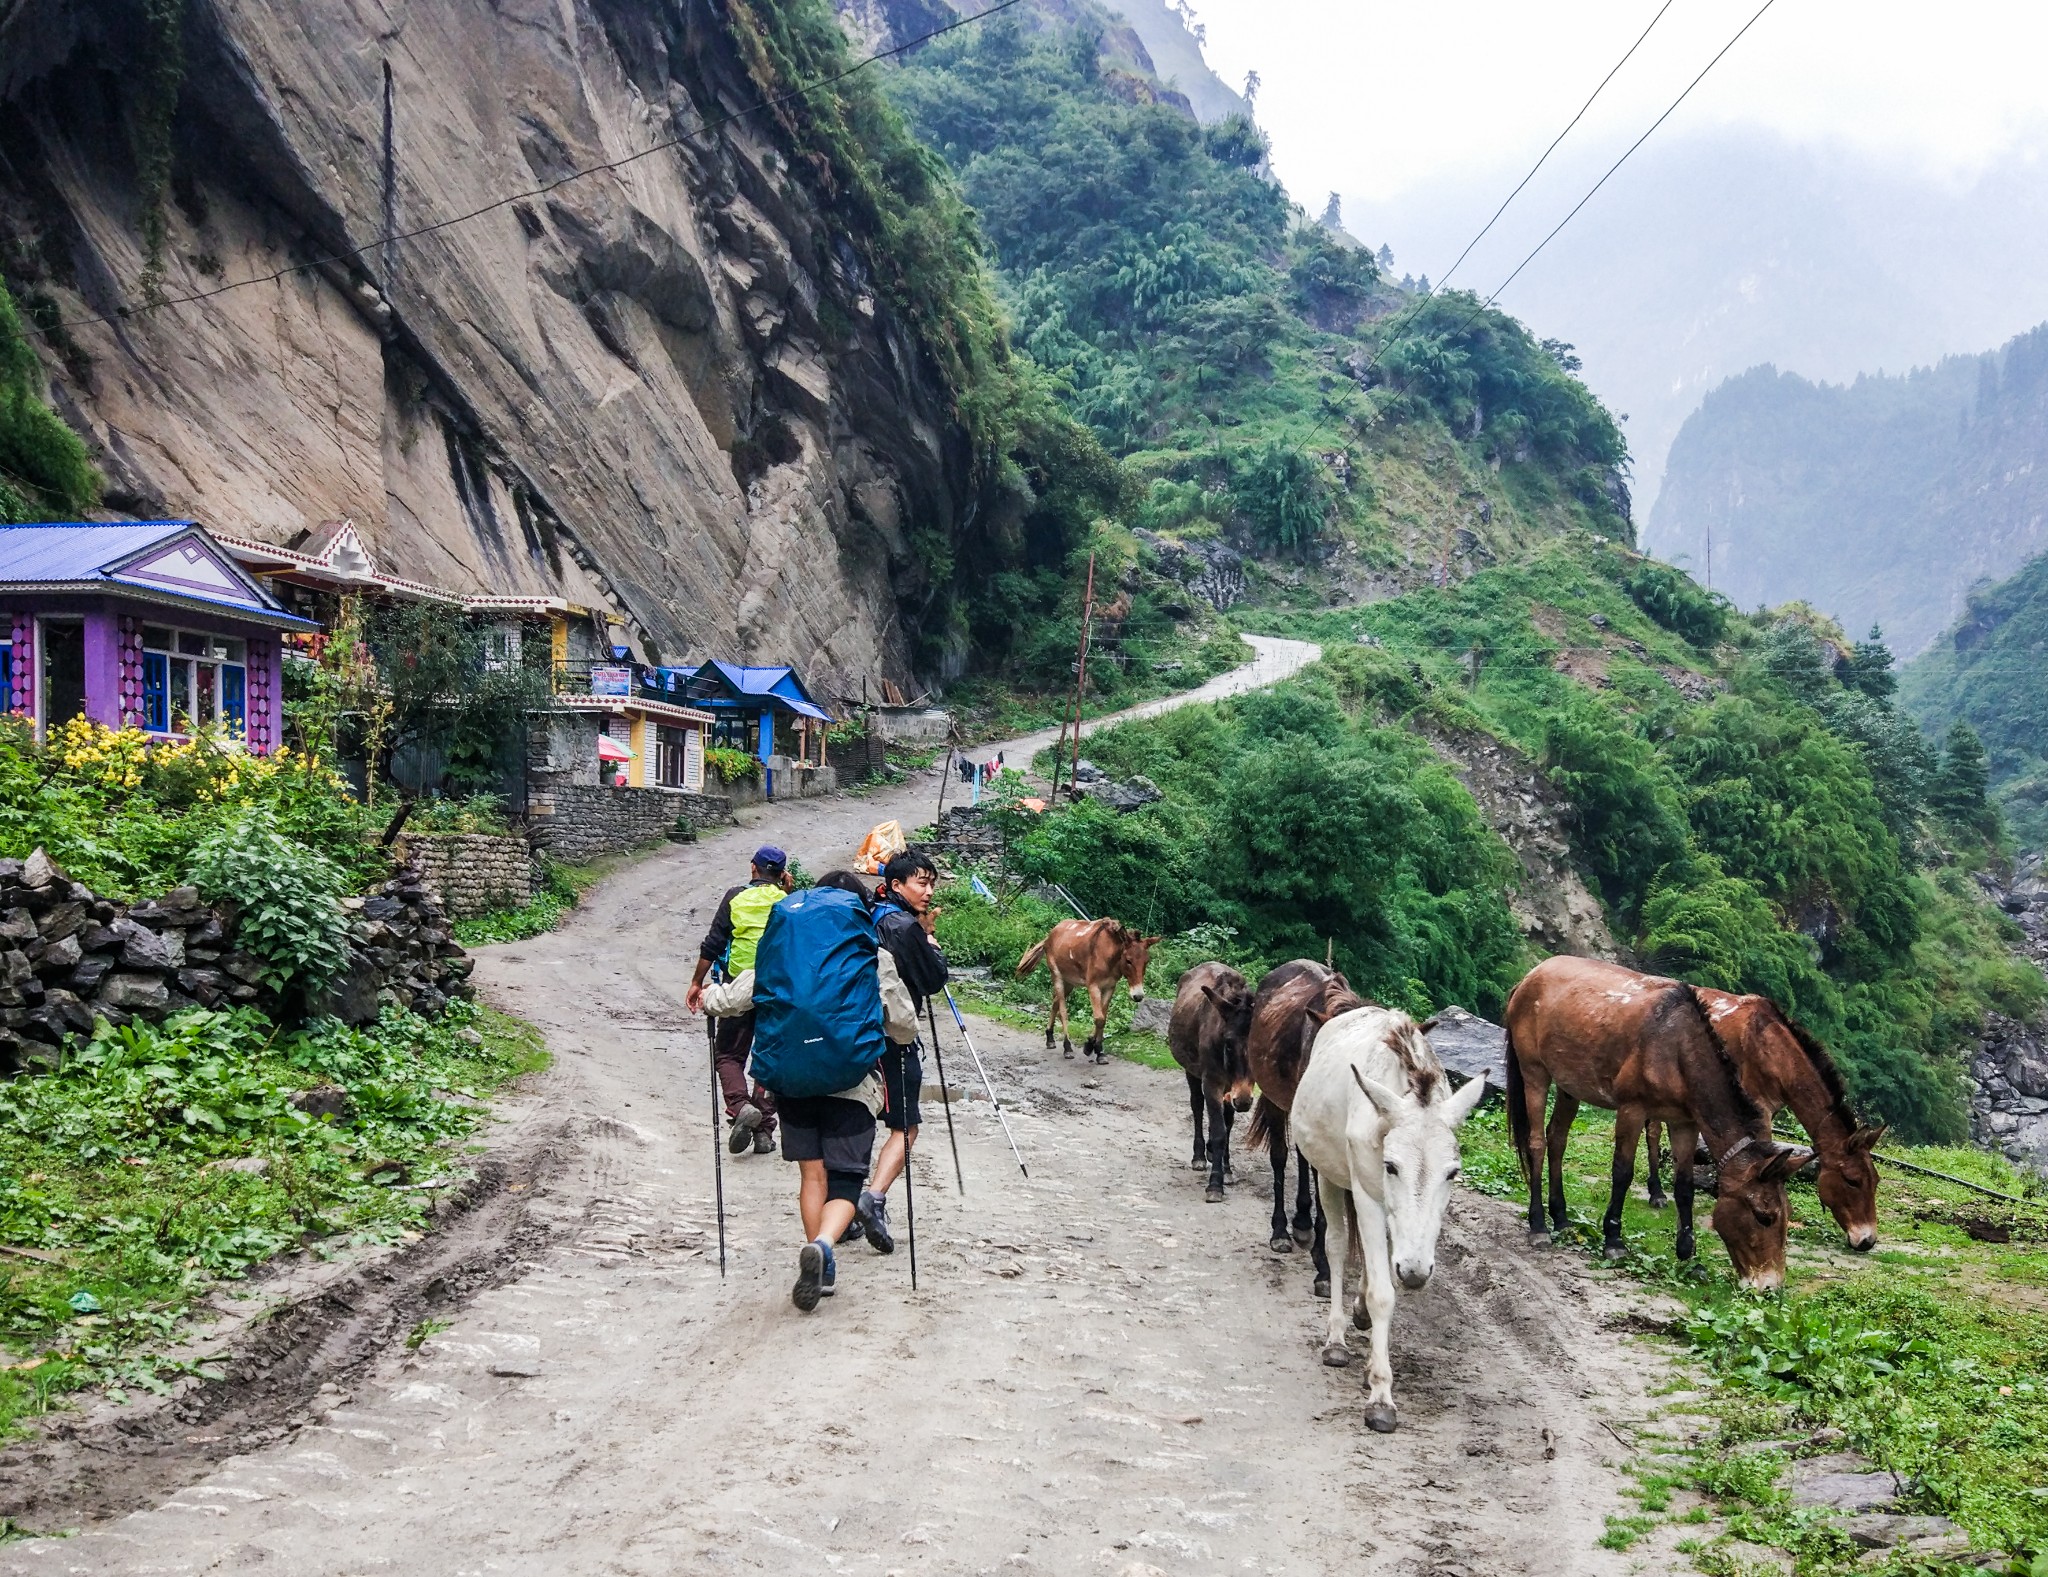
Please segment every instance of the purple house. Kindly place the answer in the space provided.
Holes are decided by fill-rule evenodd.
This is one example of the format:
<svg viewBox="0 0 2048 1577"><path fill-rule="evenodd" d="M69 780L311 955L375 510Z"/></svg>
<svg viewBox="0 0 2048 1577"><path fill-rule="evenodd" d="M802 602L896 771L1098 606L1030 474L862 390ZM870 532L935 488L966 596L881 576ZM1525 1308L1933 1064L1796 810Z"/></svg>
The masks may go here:
<svg viewBox="0 0 2048 1577"><path fill-rule="evenodd" d="M29 718L42 738L51 726L81 715L112 728L134 727L169 740L183 738L200 728L219 726L244 739L251 752L266 755L282 744L282 635L315 631L318 624L284 611L277 599L192 521L0 525L0 708Z"/></svg>

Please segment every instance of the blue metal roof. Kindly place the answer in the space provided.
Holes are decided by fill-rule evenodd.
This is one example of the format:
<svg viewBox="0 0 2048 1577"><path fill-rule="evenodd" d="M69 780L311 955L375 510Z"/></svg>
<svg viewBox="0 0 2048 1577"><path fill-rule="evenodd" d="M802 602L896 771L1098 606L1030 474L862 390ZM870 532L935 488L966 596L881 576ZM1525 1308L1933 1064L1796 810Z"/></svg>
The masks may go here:
<svg viewBox="0 0 2048 1577"><path fill-rule="evenodd" d="M767 666L747 666L711 659L690 671L693 697L716 707L722 699L714 692L720 679L729 695L723 703L729 706L753 702L777 705L792 712L827 722L835 721L830 714L811 700L793 669L787 665Z"/></svg>
<svg viewBox="0 0 2048 1577"><path fill-rule="evenodd" d="M172 604L190 604L222 609L285 628L318 629L318 623L284 611L276 598L206 535L204 528L187 519L139 522L76 522L0 525L0 586L83 586L98 584ZM122 571L152 548L190 533L205 539L222 566L250 589L251 601L211 595L199 588L169 588L128 578Z"/></svg>

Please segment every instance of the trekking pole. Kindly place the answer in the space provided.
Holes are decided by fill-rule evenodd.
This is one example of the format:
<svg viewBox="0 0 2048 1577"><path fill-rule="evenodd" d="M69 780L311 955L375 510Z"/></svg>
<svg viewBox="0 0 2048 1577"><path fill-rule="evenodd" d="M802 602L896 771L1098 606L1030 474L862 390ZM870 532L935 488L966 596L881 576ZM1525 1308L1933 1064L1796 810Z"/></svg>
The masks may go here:
<svg viewBox="0 0 2048 1577"><path fill-rule="evenodd" d="M911 1284L914 1293L918 1288L917 1263L915 1237L915 1221L913 1160L908 1127L904 1131L905 1142L903 1176L906 1192L906 1218Z"/></svg>
<svg viewBox="0 0 2048 1577"><path fill-rule="evenodd" d="M714 1154L715 1190L719 1248L719 1264L721 1280L725 1279L727 1270L726 1226L722 1179L722 1160L723 1148L720 1131L721 1093L716 1066L715 1037L717 1020L707 1018L707 1042L710 1048L711 1100L711 1122L710 1129Z"/></svg>
<svg viewBox="0 0 2048 1577"><path fill-rule="evenodd" d="M1028 1168L1023 1161L1013 1134L1009 1126L1000 1101L996 1096L983 1064L973 1043L958 1005L948 986L945 993L957 1026L974 1061L988 1097L1016 1157L1022 1174L1028 1179Z"/></svg>
<svg viewBox="0 0 2048 1577"><path fill-rule="evenodd" d="M949 1140L956 1171L956 1183L960 1193L964 1196L964 1177L958 1152L954 1123L950 1107L950 1094L943 1068L943 1058L939 1048L935 1009L932 1002L928 997L927 1010L933 1037L933 1052L941 1087L942 1103L945 1111Z"/></svg>

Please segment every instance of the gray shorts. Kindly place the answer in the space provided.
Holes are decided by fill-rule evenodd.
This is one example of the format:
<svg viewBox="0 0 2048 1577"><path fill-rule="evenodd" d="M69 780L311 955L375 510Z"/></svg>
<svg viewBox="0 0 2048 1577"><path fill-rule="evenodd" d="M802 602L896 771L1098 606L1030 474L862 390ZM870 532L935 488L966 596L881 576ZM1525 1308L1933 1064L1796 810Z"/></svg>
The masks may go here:
<svg viewBox="0 0 2048 1577"><path fill-rule="evenodd" d="M876 1129L876 1119L862 1102L835 1096L785 1097L778 1102L783 1158L792 1161L822 1161L829 1172L854 1173L865 1179L870 1167Z"/></svg>

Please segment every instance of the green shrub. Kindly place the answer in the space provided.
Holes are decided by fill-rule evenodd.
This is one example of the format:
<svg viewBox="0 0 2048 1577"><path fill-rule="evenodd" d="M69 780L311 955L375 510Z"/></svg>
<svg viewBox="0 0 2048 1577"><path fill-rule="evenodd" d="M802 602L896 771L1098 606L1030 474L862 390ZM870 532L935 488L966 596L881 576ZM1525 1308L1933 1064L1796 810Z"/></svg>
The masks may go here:
<svg viewBox="0 0 2048 1577"><path fill-rule="evenodd" d="M710 747L703 752L706 770L722 784L758 780L762 771L762 764L759 758L743 750L726 747Z"/></svg>
<svg viewBox="0 0 2048 1577"><path fill-rule="evenodd" d="M348 967L348 919L338 900L347 890L346 875L334 861L281 835L270 812L255 809L206 837L193 852L187 876L208 900L234 905L236 942L264 963L266 983L279 991L293 986L310 996L333 982Z"/></svg>

